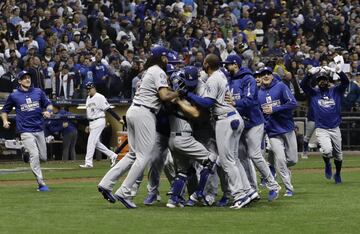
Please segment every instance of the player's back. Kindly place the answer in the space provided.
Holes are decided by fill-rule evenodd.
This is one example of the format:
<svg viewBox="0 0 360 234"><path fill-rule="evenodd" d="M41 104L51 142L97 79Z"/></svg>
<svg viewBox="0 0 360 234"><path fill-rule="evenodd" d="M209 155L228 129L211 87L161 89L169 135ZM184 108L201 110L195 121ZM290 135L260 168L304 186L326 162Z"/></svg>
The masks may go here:
<svg viewBox="0 0 360 234"><path fill-rule="evenodd" d="M142 77L140 86L137 90L133 99L133 102L140 105L143 105L149 108L152 108L157 111L161 108L161 101L158 94L158 90L162 87L168 87L166 75L164 71L159 67L159 66L155 65L148 68L144 73Z"/></svg>
<svg viewBox="0 0 360 234"><path fill-rule="evenodd" d="M217 70L209 77L206 83L207 87L206 94L203 96L211 98L215 100L215 104L211 110L212 115L217 116L219 116L236 110L234 107L229 104L225 102L225 95L230 93L228 82L224 74L219 70Z"/></svg>

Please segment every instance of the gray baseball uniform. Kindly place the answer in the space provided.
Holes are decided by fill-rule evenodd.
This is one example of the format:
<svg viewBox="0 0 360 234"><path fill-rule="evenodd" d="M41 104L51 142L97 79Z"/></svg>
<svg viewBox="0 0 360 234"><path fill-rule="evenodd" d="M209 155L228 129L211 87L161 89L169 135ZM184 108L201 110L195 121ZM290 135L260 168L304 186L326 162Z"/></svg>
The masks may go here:
<svg viewBox="0 0 360 234"><path fill-rule="evenodd" d="M257 189L256 174L253 170L254 166L258 169L264 179L265 178L267 181L267 188L270 190L279 190L280 188L279 184L275 180L271 172L267 163L262 155L261 148L261 140L264 134L264 124L260 124L244 131L243 135L241 139L246 151L245 156L250 158L254 165L249 165L250 169L247 169L248 162L247 164L245 159L241 160L242 163L247 165L244 167L247 172L248 178L253 188L254 188L255 184Z"/></svg>
<svg viewBox="0 0 360 234"><path fill-rule="evenodd" d="M168 87L168 85L165 72L157 65L155 65L148 68L143 75L141 84L134 97L133 102L126 114L128 129L128 141L132 152L128 154L113 167L103 178L99 185L111 191L115 183L114 180L119 178L128 168L130 168L129 172L122 184L115 194L124 198L131 198L131 189L136 180L142 175L146 166L151 159L153 152L156 139L156 118L155 114L160 110L161 105L161 101L158 94L158 90L163 87Z"/></svg>
<svg viewBox="0 0 360 234"><path fill-rule="evenodd" d="M244 122L238 113L235 108L225 102L225 94L229 91L227 79L223 73L219 70L213 72L206 82L207 88L206 92L204 96L215 100L215 104L211 110L211 114L216 121L215 128L216 141L219 155L219 161L220 165L224 170L228 178L229 185L229 189L235 201L240 199L246 196L247 192L252 188L248 185L243 183L242 174L245 174L242 167L237 155L239 144L240 136L244 127Z"/></svg>

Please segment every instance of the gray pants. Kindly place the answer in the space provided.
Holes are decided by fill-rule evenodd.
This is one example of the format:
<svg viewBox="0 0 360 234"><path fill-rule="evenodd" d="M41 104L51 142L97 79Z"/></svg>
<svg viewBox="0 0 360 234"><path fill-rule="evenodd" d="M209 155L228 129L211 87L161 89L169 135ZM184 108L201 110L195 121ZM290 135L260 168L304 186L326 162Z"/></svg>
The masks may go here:
<svg viewBox="0 0 360 234"><path fill-rule="evenodd" d="M341 132L339 127L337 127L332 129L328 129L316 128L316 136L319 143L321 147L322 154L326 157L334 157L334 159L338 161L342 161L343 157L342 150L342 141Z"/></svg>
<svg viewBox="0 0 360 234"><path fill-rule="evenodd" d="M154 193L158 194L159 192L160 179L160 175L163 169L166 176L170 184L171 184L175 177L175 172L173 159L168 147L169 138L160 134L157 134L155 146L153 152L153 157L151 161L150 161L148 177L148 186L147 184L148 193Z"/></svg>
<svg viewBox="0 0 360 234"><path fill-rule="evenodd" d="M39 185L45 185L45 184L40 166L40 158L43 162L47 160L47 155L45 138L44 133L43 131L39 132L31 132L21 133L21 139L23 143L25 149L29 152L30 156L30 166L34 175L35 175L37 181Z"/></svg>
<svg viewBox="0 0 360 234"><path fill-rule="evenodd" d="M189 133L183 132L181 136L176 136L172 134L169 140L169 146L172 155L176 163L177 169L180 172L186 173L188 169L192 166L190 159L198 161L201 163L206 160L209 159L214 162L216 161L217 155L207 150L204 145L199 142Z"/></svg>
<svg viewBox="0 0 360 234"><path fill-rule="evenodd" d="M284 184L286 189L289 190L294 191L294 188L291 182L291 172L288 167L290 167L296 164L298 160L297 145L295 132L293 131L287 133L271 137L269 137L269 141L271 146L271 148L274 154L275 161L275 165L276 169L282 180Z"/></svg>
<svg viewBox="0 0 360 234"><path fill-rule="evenodd" d="M305 142L309 142L313 133L314 133L315 127L315 122L313 121L308 121L306 124L305 134L304 139Z"/></svg>
<svg viewBox="0 0 360 234"><path fill-rule="evenodd" d="M252 162L259 171L263 177L268 181L266 185L269 190L278 190L280 187L272 175L268 165L263 156L261 150L261 143L264 133L264 124L262 124L245 130L241 139L241 143L245 145L246 153L243 155L247 158L251 159ZM254 166L249 163L243 163L244 167L246 171L251 185L254 189L257 188L256 174L254 170ZM243 159L244 157L241 157L241 162L246 161L246 159Z"/></svg>
<svg viewBox="0 0 360 234"><path fill-rule="evenodd" d="M153 151L156 140L156 118L154 113L150 112L150 110L144 107L131 106L128 110L126 114L128 129L128 143L129 141L130 152L111 169L107 173L101 181L99 185L107 189L112 190L115 184L122 175L130 168L129 172L121 186L116 192L117 195L127 198L131 197L132 186L143 173L146 166L153 156Z"/></svg>
<svg viewBox="0 0 360 234"><path fill-rule="evenodd" d="M229 189L234 200L237 200L245 196L246 194L251 188L245 185L242 180L245 178L242 175L246 174L242 166L238 157L238 150L240 138L242 132L244 127L244 122L240 116L241 115L236 114L221 120L216 121L215 128L216 140L219 156L218 160L220 165L223 169L228 179ZM240 125L235 129L231 129L231 122L235 120L240 120Z"/></svg>
<svg viewBox="0 0 360 234"><path fill-rule="evenodd" d="M77 140L78 134L77 130L74 131L64 135L63 138L63 143L62 148L63 146L62 153L62 160L76 160L76 153L75 148Z"/></svg>

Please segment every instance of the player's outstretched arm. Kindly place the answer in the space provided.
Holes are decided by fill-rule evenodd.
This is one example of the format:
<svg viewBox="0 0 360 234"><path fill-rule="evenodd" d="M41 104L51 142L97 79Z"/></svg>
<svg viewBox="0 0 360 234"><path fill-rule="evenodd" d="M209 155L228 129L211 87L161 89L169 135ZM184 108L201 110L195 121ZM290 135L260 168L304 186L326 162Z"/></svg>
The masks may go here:
<svg viewBox="0 0 360 234"><path fill-rule="evenodd" d="M186 115L193 118L198 118L200 116L200 112L197 107L192 105L187 101L183 99L177 99L177 101L176 102L184 113Z"/></svg>
<svg viewBox="0 0 360 234"><path fill-rule="evenodd" d="M165 87L161 87L158 92L159 94L160 99L163 101L171 101L179 96L179 94L176 90L175 92L170 90L169 88Z"/></svg>

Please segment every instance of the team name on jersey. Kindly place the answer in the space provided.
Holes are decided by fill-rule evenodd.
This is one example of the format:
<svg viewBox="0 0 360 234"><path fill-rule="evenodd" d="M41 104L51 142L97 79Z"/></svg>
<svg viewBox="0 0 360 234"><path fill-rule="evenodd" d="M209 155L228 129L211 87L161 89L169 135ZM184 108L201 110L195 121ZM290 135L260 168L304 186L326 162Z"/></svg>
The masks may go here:
<svg viewBox="0 0 360 234"><path fill-rule="evenodd" d="M335 100L331 98L332 99L328 98L322 98L324 99L319 99L318 101L318 105L324 108L333 108L331 107L335 106Z"/></svg>
<svg viewBox="0 0 360 234"><path fill-rule="evenodd" d="M26 98L26 103L20 105L20 107L21 111L28 112L36 110L38 108L40 108L40 104L39 101L32 101L31 98Z"/></svg>
<svg viewBox="0 0 360 234"><path fill-rule="evenodd" d="M262 108L266 106L272 105L270 106L274 107L279 106L281 105L281 101L279 100L271 100L271 96L270 98L270 101L267 100L267 102L261 105Z"/></svg>

